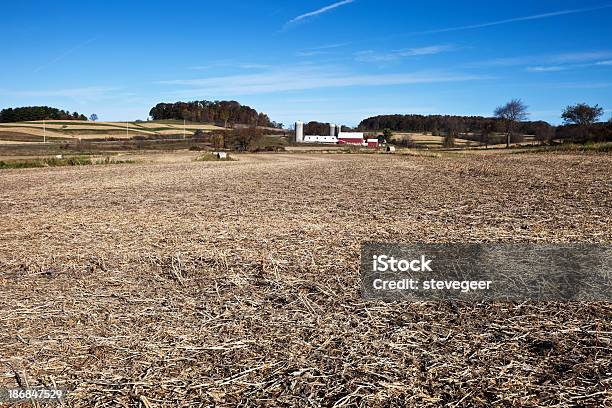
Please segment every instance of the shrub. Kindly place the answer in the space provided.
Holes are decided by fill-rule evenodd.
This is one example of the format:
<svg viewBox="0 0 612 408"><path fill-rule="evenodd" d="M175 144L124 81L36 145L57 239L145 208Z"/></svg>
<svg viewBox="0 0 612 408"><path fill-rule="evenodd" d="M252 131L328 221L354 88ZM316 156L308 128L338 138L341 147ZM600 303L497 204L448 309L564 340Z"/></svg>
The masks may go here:
<svg viewBox="0 0 612 408"><path fill-rule="evenodd" d="M225 147L231 148L240 151L244 151L254 149L261 147L260 143L263 137L263 133L262 129L254 127L250 127L248 128L241 128L232 130L225 138Z"/></svg>
<svg viewBox="0 0 612 408"><path fill-rule="evenodd" d="M400 147L415 148L419 146L413 141L413 139L409 136L405 136L405 137L394 140L393 139L393 144Z"/></svg>

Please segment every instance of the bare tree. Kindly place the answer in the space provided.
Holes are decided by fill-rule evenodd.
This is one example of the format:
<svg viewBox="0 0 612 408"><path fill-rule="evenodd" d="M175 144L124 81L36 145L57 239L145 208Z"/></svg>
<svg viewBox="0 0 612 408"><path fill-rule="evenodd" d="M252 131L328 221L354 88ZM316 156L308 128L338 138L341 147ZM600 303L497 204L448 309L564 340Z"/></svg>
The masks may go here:
<svg viewBox="0 0 612 408"><path fill-rule="evenodd" d="M448 117L445 121L446 129L447 127L447 132L443 140L443 146L446 147L451 148L455 146L455 140L458 136L461 130L460 122L454 117Z"/></svg>
<svg viewBox="0 0 612 408"><path fill-rule="evenodd" d="M495 122L491 121L488 121L484 123L480 133L480 144L482 145L484 144L487 149L490 142L491 133L492 135L495 131Z"/></svg>
<svg viewBox="0 0 612 408"><path fill-rule="evenodd" d="M215 148L216 149L225 148L225 138L223 134L214 134L212 140L214 149Z"/></svg>
<svg viewBox="0 0 612 408"><path fill-rule="evenodd" d="M590 106L585 103L579 103L575 105L566 107L561 116L565 123L577 125L580 130L581 136L584 141L588 138L589 128L603 115L603 108L599 107L599 105Z"/></svg>
<svg viewBox="0 0 612 408"><path fill-rule="evenodd" d="M455 146L455 138L454 134L449 132L444 136L443 143L443 147L450 148L456 147Z"/></svg>
<svg viewBox="0 0 612 408"><path fill-rule="evenodd" d="M506 126L506 132L507 138L506 147L510 147L511 138L517 123L526 119L528 115L527 110L527 106L519 99L514 99L502 106L497 107L494 112L495 116L503 120Z"/></svg>
<svg viewBox="0 0 612 408"><path fill-rule="evenodd" d="M230 112L227 110L222 110L220 116L221 118L224 122L224 128L227 128L228 121L230 117Z"/></svg>

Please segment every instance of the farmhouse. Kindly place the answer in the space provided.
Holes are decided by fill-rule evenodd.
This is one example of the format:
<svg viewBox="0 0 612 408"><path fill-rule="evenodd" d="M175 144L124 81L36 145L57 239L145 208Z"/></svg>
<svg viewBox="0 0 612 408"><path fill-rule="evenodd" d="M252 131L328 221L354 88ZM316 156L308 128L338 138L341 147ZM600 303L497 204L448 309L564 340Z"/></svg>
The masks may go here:
<svg viewBox="0 0 612 408"><path fill-rule="evenodd" d="M296 143L311 143L332 144L349 145L362 146L372 148L379 148L379 142L377 138L370 139L366 139L363 132L341 132L341 125L331 124L329 126L329 135L304 135L304 123L298 120L295 124L295 139Z"/></svg>

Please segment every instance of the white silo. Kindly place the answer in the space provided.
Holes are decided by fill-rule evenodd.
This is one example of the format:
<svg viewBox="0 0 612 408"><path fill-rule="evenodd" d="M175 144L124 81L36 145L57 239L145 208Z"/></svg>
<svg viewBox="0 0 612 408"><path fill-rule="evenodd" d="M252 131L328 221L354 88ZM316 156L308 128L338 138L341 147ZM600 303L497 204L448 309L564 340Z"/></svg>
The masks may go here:
<svg viewBox="0 0 612 408"><path fill-rule="evenodd" d="M295 124L295 139L296 143L302 143L304 139L303 128L303 122L299 121L296 121Z"/></svg>
<svg viewBox="0 0 612 408"><path fill-rule="evenodd" d="M336 125L331 123L330 124L329 130L330 128L329 135L331 136L335 136L336 129Z"/></svg>

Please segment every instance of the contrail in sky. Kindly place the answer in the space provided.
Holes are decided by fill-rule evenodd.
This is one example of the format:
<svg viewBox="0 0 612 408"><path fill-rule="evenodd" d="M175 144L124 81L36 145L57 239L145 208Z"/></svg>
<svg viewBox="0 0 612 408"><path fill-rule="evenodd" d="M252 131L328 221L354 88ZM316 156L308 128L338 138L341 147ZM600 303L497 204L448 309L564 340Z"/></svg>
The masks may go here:
<svg viewBox="0 0 612 408"><path fill-rule="evenodd" d="M94 41L98 38L97 37L93 37L82 43L72 48L71 48L59 55L55 58L34 69L34 73L36 73L40 71L44 68L48 66L58 62L70 54L85 46Z"/></svg>
<svg viewBox="0 0 612 408"><path fill-rule="evenodd" d="M303 14L296 17L288 21L286 25L294 23L314 16L319 15L331 10L354 2L356 0L343 0L321 8L314 11Z"/></svg>
<svg viewBox="0 0 612 408"><path fill-rule="evenodd" d="M445 28L414 32L411 34L430 34L447 32L467 30L480 28L517 22L541 19L563 15L574 14L604 9L612 7L612 4L587 8L562 10L546 13L527 16L513 18L489 22L477 24Z"/></svg>

